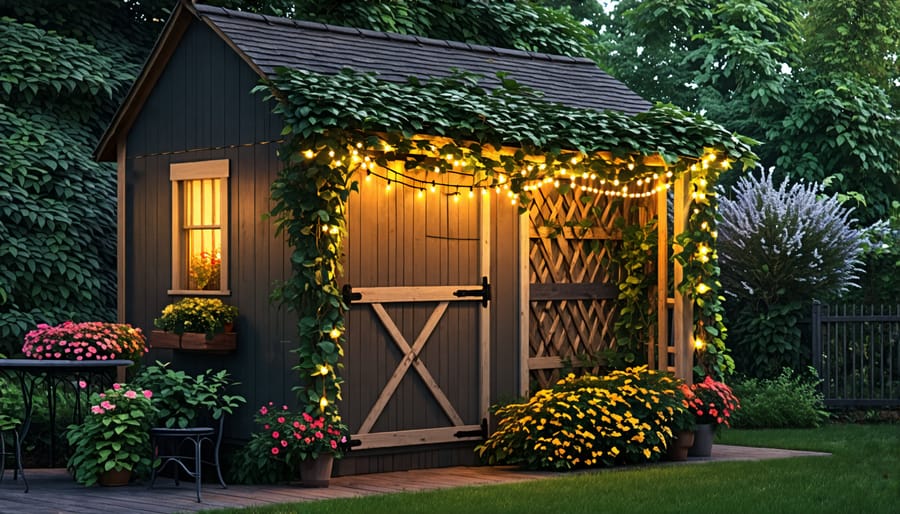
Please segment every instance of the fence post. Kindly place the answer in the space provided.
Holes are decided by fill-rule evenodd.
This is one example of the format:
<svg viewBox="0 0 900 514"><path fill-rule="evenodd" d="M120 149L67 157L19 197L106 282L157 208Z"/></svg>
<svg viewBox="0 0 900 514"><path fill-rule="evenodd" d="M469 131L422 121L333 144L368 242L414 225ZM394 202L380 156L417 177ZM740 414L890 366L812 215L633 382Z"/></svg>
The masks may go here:
<svg viewBox="0 0 900 514"><path fill-rule="evenodd" d="M821 333L821 327L822 305L818 300L814 300L812 305L811 320L812 358L813 366L818 374L820 381L817 386L821 393L824 395L826 391L826 378L823 363L823 349Z"/></svg>

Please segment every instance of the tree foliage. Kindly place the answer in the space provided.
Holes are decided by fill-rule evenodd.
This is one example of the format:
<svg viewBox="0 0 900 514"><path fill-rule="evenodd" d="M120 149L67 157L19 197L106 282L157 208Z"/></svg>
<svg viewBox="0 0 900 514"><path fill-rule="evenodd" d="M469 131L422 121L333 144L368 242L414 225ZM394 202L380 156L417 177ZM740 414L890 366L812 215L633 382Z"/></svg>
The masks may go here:
<svg viewBox="0 0 900 514"><path fill-rule="evenodd" d="M700 111L726 126L764 142L758 150L764 169L775 167L777 173L827 184L828 193L842 193L856 202L860 219L865 225L888 216L891 200L900 197L900 121L896 114L900 76L898 72L900 0L815 0L810 2L774 0L624 0L617 3L600 35L611 52L605 60L614 75L648 99L672 102L686 109Z"/></svg>
<svg viewBox="0 0 900 514"><path fill-rule="evenodd" d="M140 6L109 0L75 3L40 1L0 5L0 146L0 353L15 354L21 349L23 334L40 322L55 324L67 320L110 320L115 316L116 168L94 163L91 154L101 130L136 72L158 26L146 23L147 11L136 12L137 7L148 9L155 2L143 2Z"/></svg>

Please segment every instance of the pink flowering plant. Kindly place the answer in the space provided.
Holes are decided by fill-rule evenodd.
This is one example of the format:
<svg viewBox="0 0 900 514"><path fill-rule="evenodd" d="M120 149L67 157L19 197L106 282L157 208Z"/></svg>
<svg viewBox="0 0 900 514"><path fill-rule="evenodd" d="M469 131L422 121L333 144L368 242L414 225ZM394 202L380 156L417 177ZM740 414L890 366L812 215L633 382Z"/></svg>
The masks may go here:
<svg viewBox="0 0 900 514"><path fill-rule="evenodd" d="M41 324L26 334L22 350L26 357L38 359L87 360L127 359L137 361L147 352L146 341L141 329L128 324L99 322L88 322L76 323L71 320L55 326Z"/></svg>
<svg viewBox="0 0 900 514"><path fill-rule="evenodd" d="M156 417L157 410L152 401L153 393L147 389L135 389L123 384L115 383L111 388L101 393L94 393L91 397L91 407L82 423L69 425L66 434L72 453L67 464L76 481L87 486L95 484L104 471L129 470L140 475L147 475L152 464L149 433ZM81 387L88 385L82 382Z"/></svg>
<svg viewBox="0 0 900 514"><path fill-rule="evenodd" d="M328 419L324 416L314 416L308 412L292 413L286 405L277 408L272 401L261 407L256 416L256 422L262 426L262 438L268 442L270 458L283 461L292 466L303 460L316 458L322 454L332 454L337 458L342 457L344 446L348 440L348 429L340 420Z"/></svg>
<svg viewBox="0 0 900 514"><path fill-rule="evenodd" d="M698 424L709 424L730 426L729 421L730 416L740 407L740 403L730 387L721 381L714 380L711 376L707 375L703 381L689 386L682 383L681 388L685 397L684 402L688 409L693 413Z"/></svg>

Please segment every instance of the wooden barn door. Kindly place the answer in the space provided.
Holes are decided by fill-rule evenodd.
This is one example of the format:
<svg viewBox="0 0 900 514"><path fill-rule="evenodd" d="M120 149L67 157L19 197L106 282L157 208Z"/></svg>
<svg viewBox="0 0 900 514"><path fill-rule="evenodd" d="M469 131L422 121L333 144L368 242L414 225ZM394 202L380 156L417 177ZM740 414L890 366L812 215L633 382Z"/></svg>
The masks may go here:
<svg viewBox="0 0 900 514"><path fill-rule="evenodd" d="M621 234L613 228L613 222L621 212L621 202L614 202L605 196L587 197L579 189L561 195L555 188L546 187L534 193L527 224L527 246L523 248L528 268L522 275L527 278L528 314L528 333L522 347L528 359L523 363L522 392L546 387L559 379L560 369L567 366L579 367L583 364L593 368L590 361L582 362L585 356L595 356L614 345L613 327L616 287L608 262L609 254L605 242L621 240ZM572 222L576 223L589 218L594 224L587 229L566 225Z"/></svg>
<svg viewBox="0 0 900 514"><path fill-rule="evenodd" d="M429 192L394 186L388 192L382 180L361 181L359 193L350 202L345 293L352 297L348 321L342 411L355 439L366 449L448 443L481 439L488 406L489 240L487 203L480 196L452 195L445 191Z"/></svg>

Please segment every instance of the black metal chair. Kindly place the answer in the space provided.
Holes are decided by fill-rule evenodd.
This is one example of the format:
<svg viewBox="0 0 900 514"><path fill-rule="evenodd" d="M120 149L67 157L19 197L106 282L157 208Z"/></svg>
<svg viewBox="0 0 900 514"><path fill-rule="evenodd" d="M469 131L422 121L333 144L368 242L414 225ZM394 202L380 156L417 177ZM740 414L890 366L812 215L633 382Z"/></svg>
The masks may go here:
<svg viewBox="0 0 900 514"><path fill-rule="evenodd" d="M201 502L202 469L205 464L215 467L219 482L222 488L228 489L222 476L219 459L219 451L221 443L225 416L224 411L218 420L214 420L210 414L201 426L181 428L173 428L157 427L150 430L154 461L159 458L160 464L152 468L150 488L154 485L158 474L169 464L173 464L174 476L176 486L180 484L179 474L182 470L195 481L197 501ZM208 447L211 455L204 460L203 451L204 446Z"/></svg>
<svg viewBox="0 0 900 514"><path fill-rule="evenodd" d="M13 470L13 480L17 480L20 475L25 486L25 493L29 492L29 488L22 464L21 441L18 429L20 421L5 414L0 414L0 481L1 483L5 475L5 468L8 456L13 456L17 467ZM7 449L7 435L11 435L13 439L13 447L10 452Z"/></svg>

